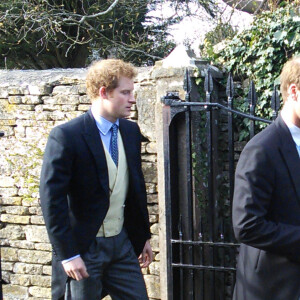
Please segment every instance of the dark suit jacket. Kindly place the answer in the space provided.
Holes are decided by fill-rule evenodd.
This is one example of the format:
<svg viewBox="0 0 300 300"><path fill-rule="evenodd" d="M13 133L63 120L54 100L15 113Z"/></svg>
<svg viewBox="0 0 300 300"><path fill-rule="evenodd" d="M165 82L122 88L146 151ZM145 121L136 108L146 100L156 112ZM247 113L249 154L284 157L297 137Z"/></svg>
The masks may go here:
<svg viewBox="0 0 300 300"><path fill-rule="evenodd" d="M300 294L300 160L296 147L289 130L280 115L277 120L256 136L246 145L240 157L236 170L235 187L233 203L233 225L236 238L242 243L238 259L235 293L233 299L238 300L299 300Z"/></svg>
<svg viewBox="0 0 300 300"><path fill-rule="evenodd" d="M67 277L60 262L77 254L82 254L87 250L94 239L105 217L109 207L109 190L108 173L105 155L99 132L90 110L89 111L83 115L53 129L50 134L45 151L40 181L40 196L42 209L50 241L53 248L52 293L52 299L58 299L64 294L65 284ZM123 140L129 171L129 190L125 205L124 225L137 255L140 254L146 241L150 236L145 184L141 168L141 135L137 124L124 119L120 119L119 128Z"/></svg>

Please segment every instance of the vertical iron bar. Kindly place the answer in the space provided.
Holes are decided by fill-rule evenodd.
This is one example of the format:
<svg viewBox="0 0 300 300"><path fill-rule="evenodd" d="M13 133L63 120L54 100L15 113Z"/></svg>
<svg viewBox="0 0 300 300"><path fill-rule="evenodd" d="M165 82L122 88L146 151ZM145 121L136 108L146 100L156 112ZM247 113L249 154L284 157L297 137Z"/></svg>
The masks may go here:
<svg viewBox="0 0 300 300"><path fill-rule="evenodd" d="M202 300L204 299L205 291L205 281L204 270L201 270L200 277L201 290L200 299L198 300ZM203 230L202 217L200 217L199 226L199 233L198 238L201 243L203 240ZM200 264L203 265L204 263L204 246L202 245L198 246L200 247L199 252L200 250Z"/></svg>
<svg viewBox="0 0 300 300"><path fill-rule="evenodd" d="M187 233L187 238L192 241L193 238L193 211L192 188L192 164L191 157L192 159L191 134L191 112L189 108L185 113L186 121L186 156L187 178L187 197L188 227L189 229ZM194 273L193 269L188 270L189 283L191 283L191 290L188 291L189 296L188 299L194 300L194 284L193 286L194 278ZM193 246L189 244L188 249L188 254L189 264L193 264Z"/></svg>
<svg viewBox="0 0 300 300"><path fill-rule="evenodd" d="M232 208L231 210L232 205L234 189L234 175L235 171L234 150L234 145L233 122L233 114L229 111L228 114L228 153L229 167L228 171L229 175L229 190L230 212L229 211L230 218L230 225L232 218ZM233 78L231 74L229 74L227 82L226 91L228 106L229 110L230 110L233 109L234 89L234 85ZM235 240L232 226L231 225L228 231L229 237L229 242L234 242ZM236 258L234 252L229 249L228 254L230 258L230 262L235 262ZM224 231L224 226L223 229ZM223 237L224 239L224 234Z"/></svg>
<svg viewBox="0 0 300 300"><path fill-rule="evenodd" d="M255 115L255 108L257 100L257 96L255 86L253 81L251 81L250 86L250 87L248 95L248 100L250 108L250 115L253 116ZM255 127L255 122L254 120L250 120L250 140L255 134L255 130L254 125Z"/></svg>
<svg viewBox="0 0 300 300"><path fill-rule="evenodd" d="M190 102L190 95L192 86L191 79L189 72L189 70L187 67L185 70L184 83L185 99L186 102Z"/></svg>
<svg viewBox="0 0 300 300"><path fill-rule="evenodd" d="M276 86L274 84L274 88L271 100L272 115L272 119L275 120L277 117L280 106L280 102L279 97Z"/></svg>
<svg viewBox="0 0 300 300"><path fill-rule="evenodd" d="M234 186L234 146L233 125L233 116L231 111L228 111L228 147L229 155L228 153L229 165L229 195L230 203L232 203ZM232 75L230 74L229 74L227 82L226 91L226 93L228 101L228 106L229 110L233 110L233 106L234 86Z"/></svg>
<svg viewBox="0 0 300 300"><path fill-rule="evenodd" d="M180 300L184 300L184 292L183 275L183 270L181 267L179 271L180 273ZM179 224L178 223L179 238L180 242L182 242L183 238L182 225L182 216L180 213ZM179 263L182 264L183 262L183 247L182 243L180 243L179 246Z"/></svg>
<svg viewBox="0 0 300 300"><path fill-rule="evenodd" d="M163 108L163 133L164 155L164 161L165 183L165 203L166 225L166 237L167 243L166 247L167 255L167 265L166 270L168 275L167 278L168 300L173 300L173 279L172 260L173 262L172 253L172 244L171 246L172 230L171 197L171 183L170 160L170 139L171 141L170 132L170 128L169 128L171 116L171 110L170 106L165 105Z"/></svg>
<svg viewBox="0 0 300 300"><path fill-rule="evenodd" d="M219 299L222 300L224 300L225 290L226 283L225 281L226 275L225 277L225 272L222 272L220 275L221 278L222 276L222 280L221 285L222 285L220 297ZM220 248L221 266L224 267L225 267L225 251L224 247L221 246ZM224 219L221 220L220 237L220 242L223 243L224 243Z"/></svg>
<svg viewBox="0 0 300 300"><path fill-rule="evenodd" d="M212 162L213 164L212 149L212 112L210 108L208 108L206 113L207 117L207 129L208 163L208 188L209 210L209 239L212 243L214 240L214 210L213 187L213 169ZM213 89L213 81L209 68L208 70L205 79L206 102L211 103L211 96ZM215 299L215 275L212 270L210 273L210 299L213 300ZM210 262L213 267L214 261L214 247L210 245Z"/></svg>

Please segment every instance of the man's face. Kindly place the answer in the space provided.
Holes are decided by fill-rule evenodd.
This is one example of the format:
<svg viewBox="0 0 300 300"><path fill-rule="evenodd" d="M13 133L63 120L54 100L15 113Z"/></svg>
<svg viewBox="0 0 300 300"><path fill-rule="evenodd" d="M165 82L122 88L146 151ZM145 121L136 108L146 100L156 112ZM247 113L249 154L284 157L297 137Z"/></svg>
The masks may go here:
<svg viewBox="0 0 300 300"><path fill-rule="evenodd" d="M132 79L125 77L121 77L118 84L117 88L111 91L106 91L106 99L103 99L104 103L103 104L105 109L106 115L105 117L110 121L115 122L119 118L129 117L132 105L136 103L133 93L134 87L134 83Z"/></svg>

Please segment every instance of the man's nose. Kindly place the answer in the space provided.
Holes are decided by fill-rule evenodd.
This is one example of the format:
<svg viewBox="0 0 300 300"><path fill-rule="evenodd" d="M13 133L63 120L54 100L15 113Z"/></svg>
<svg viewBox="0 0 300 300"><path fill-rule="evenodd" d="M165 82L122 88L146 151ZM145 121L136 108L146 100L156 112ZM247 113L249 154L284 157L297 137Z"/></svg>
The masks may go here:
<svg viewBox="0 0 300 300"><path fill-rule="evenodd" d="M132 102L133 104L136 103L136 100L133 94L132 94L129 100L131 104Z"/></svg>

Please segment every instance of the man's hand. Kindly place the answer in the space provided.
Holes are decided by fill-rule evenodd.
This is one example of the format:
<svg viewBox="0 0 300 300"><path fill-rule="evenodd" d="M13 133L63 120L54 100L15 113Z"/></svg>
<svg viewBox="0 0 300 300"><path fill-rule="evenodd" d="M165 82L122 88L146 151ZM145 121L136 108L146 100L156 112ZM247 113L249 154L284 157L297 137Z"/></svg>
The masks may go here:
<svg viewBox="0 0 300 300"><path fill-rule="evenodd" d="M147 240L145 244L144 248L141 255L139 257L139 261L141 268L145 268L149 266L153 259L153 253L150 244L149 240Z"/></svg>
<svg viewBox="0 0 300 300"><path fill-rule="evenodd" d="M63 264L62 264L65 271L68 276L78 281L84 278L90 277L89 276L85 264L81 257L77 257L77 258Z"/></svg>

